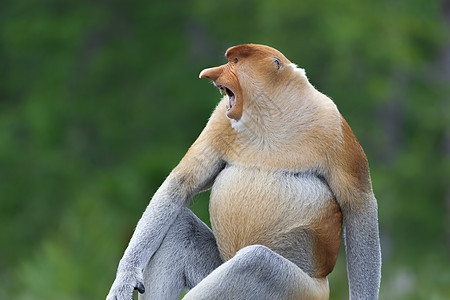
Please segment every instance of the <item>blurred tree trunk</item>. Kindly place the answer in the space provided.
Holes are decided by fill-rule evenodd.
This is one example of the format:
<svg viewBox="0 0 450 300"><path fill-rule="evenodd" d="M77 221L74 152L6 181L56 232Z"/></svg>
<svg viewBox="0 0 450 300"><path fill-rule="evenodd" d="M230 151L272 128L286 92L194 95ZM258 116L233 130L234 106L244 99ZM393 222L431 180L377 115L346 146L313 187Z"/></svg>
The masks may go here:
<svg viewBox="0 0 450 300"><path fill-rule="evenodd" d="M447 119L445 125L446 125L444 139L444 158L449 159L450 155L450 111L450 96L448 93L450 90L449 86L450 84L450 19L450 0L446 0L444 3L443 15L445 22L447 25L447 40L443 47L443 49L439 64L440 77L446 89L444 92L444 110L446 114ZM450 248L450 184L448 184L446 194L446 209L447 247Z"/></svg>
<svg viewBox="0 0 450 300"><path fill-rule="evenodd" d="M388 165L392 163L400 152L404 142L404 127L403 129L405 105L406 91L408 89L409 79L403 70L399 69L394 69L391 76L391 81L395 82L395 88L392 93L392 94L385 104L380 108L380 115L381 123L385 137L385 141L383 149L381 153L381 159L383 163Z"/></svg>

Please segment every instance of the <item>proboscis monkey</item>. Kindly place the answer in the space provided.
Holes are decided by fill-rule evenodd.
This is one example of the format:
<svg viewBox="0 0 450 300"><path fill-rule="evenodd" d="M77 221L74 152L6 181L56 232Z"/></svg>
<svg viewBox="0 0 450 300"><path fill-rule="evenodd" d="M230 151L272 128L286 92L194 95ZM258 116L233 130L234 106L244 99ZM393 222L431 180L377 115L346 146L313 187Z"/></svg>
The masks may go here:
<svg viewBox="0 0 450 300"><path fill-rule="evenodd" d="M184 288L189 291L183 299L329 299L329 289L327 276L333 269L337 259L344 224L348 276L351 299L377 299L380 281L381 259L377 214L377 204L372 189L367 160L353 133L333 102L310 84L304 72L278 51L267 46L249 44L232 47L226 51L227 64L203 70L199 77L211 80L225 95L217 106L205 128L181 161L156 192L141 218L119 265L116 278L106 299L130 299L134 289L138 289L143 299L177 299ZM195 194L209 188L212 231L186 207Z"/></svg>

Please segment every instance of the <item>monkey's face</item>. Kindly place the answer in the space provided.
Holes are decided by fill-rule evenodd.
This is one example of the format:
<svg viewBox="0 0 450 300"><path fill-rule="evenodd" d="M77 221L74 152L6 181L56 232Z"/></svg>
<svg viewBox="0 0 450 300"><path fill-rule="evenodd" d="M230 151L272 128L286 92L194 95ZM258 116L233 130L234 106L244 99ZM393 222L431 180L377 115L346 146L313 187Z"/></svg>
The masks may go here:
<svg viewBox="0 0 450 300"><path fill-rule="evenodd" d="M200 73L199 78L207 78L213 81L216 87L220 90L221 94L226 93L229 99L229 102L227 112L227 116L232 119L238 120L241 118L243 109L243 99L241 86L239 80L237 73L238 71L237 67L238 59L236 58L235 62L231 61L221 66L207 69L205 69Z"/></svg>
<svg viewBox="0 0 450 300"><path fill-rule="evenodd" d="M240 121L245 107L252 104L250 102L256 100L257 95L266 94L266 89L272 89L271 85L277 82L274 78L279 73L283 66L290 64L290 61L285 58L280 52L268 46L248 44L232 47L227 50L225 55L229 63L217 67L205 69L200 73L199 77L211 79L222 93L226 93L229 99L227 114L228 118Z"/></svg>

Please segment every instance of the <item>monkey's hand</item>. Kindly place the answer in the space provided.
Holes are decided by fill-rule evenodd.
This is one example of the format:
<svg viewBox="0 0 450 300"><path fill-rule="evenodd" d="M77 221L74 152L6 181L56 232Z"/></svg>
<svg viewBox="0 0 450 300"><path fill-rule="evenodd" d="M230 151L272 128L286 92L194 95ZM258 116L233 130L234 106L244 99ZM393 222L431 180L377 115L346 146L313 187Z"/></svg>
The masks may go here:
<svg viewBox="0 0 450 300"><path fill-rule="evenodd" d="M144 293L145 289L143 283L143 277L142 270L135 268L137 269L124 271L119 270L113 283L108 295L107 294L106 300L125 300L133 299L133 291L137 289L140 294Z"/></svg>

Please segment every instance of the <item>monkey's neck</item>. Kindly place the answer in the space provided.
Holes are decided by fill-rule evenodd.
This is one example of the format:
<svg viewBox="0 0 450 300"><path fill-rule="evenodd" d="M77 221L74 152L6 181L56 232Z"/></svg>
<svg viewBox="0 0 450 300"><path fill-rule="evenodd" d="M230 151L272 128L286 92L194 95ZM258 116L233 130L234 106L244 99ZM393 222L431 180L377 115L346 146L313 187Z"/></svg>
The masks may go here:
<svg viewBox="0 0 450 300"><path fill-rule="evenodd" d="M276 147L282 144L291 143L293 135L300 136L302 131L307 129L316 119L315 114L322 109L323 103L319 103L317 100L319 94L308 81L305 76L299 73L294 80L290 80L286 85L280 87L271 94L262 92L249 101L245 101L245 104L242 117L239 121L234 120L230 120L232 126L235 130L240 140L249 146L253 146L259 149L264 149L268 147Z"/></svg>
<svg viewBox="0 0 450 300"><path fill-rule="evenodd" d="M252 119L244 119L240 126L229 139L227 144L232 146L225 151L227 160L233 163L262 167L260 168L291 170L296 172L306 168L321 169L325 163L329 152L334 146L329 145L327 141L337 141L342 140L341 121L339 113L331 108L326 111L314 105L307 105L298 108L297 112L283 114L280 118L284 120L284 126L277 126L276 121L272 119L267 119L256 121Z"/></svg>

